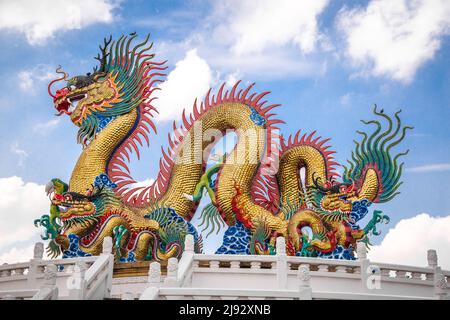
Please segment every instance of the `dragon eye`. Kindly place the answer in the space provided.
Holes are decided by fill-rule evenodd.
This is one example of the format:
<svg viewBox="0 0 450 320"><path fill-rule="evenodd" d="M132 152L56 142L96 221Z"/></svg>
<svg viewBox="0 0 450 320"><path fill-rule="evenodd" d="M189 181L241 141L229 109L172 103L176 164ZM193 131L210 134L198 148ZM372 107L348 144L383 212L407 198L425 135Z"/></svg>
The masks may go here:
<svg viewBox="0 0 450 320"><path fill-rule="evenodd" d="M342 195L338 197L340 198L339 199L344 201L347 200L348 196L346 195Z"/></svg>

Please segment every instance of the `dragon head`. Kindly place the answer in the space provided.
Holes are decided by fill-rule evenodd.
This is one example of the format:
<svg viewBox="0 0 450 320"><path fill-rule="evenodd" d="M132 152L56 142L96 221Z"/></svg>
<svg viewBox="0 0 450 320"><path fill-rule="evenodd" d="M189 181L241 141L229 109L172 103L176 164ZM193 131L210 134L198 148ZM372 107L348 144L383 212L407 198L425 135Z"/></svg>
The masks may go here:
<svg viewBox="0 0 450 320"><path fill-rule="evenodd" d="M343 214L349 215L350 220L358 220L363 217L362 212L368 212L363 207L367 208L372 203L382 203L390 200L399 194L398 189L402 182L400 180L403 164L398 163L399 158L409 152L407 151L392 155L391 149L403 140L408 129L413 129L409 126L402 126L399 116L400 110L394 114L395 121L382 110L378 112L375 105L373 113L387 122L387 126L384 130L379 120L361 121L367 125L375 125L375 131L370 134L360 131L356 131L363 137L361 141L355 141L356 147L352 154L352 161L348 160L349 167L344 166L343 182L327 181L323 182L318 178L313 178L313 190L315 206L328 213Z"/></svg>
<svg viewBox="0 0 450 320"><path fill-rule="evenodd" d="M94 228L99 220L100 213L97 209L92 197L85 196L74 192L65 192L61 197L53 198L52 205L56 205L58 207L60 224L62 225L62 233L67 235L72 233L81 237L93 231Z"/></svg>
<svg viewBox="0 0 450 320"><path fill-rule="evenodd" d="M328 181L321 185L319 178L314 178L314 187L320 197L319 204L322 210L330 212L338 211L343 212L351 212L352 206L352 201L357 200L357 192L353 184L337 183L333 180L332 182Z"/></svg>
<svg viewBox="0 0 450 320"><path fill-rule="evenodd" d="M350 214L353 210L353 204L360 201L365 200L369 202L375 202L379 196L381 189L381 185L379 179L379 172L374 168L367 168L367 169L364 175L360 177L359 183L351 182L338 183L334 181L328 181L322 185L318 178L314 179L314 187L320 196L320 208L327 212L338 212Z"/></svg>
<svg viewBox="0 0 450 320"><path fill-rule="evenodd" d="M57 213L60 239L67 238L68 235L73 234L77 235L83 245L89 245L96 239L109 216L111 207L118 206L119 201L117 197L110 188L103 186L96 186L85 195L73 192L65 192L61 194L55 193L51 199L51 206Z"/></svg>
<svg viewBox="0 0 450 320"><path fill-rule="evenodd" d="M130 49L131 41L138 36L134 32L130 37L122 36L116 41L112 41L112 37L104 40L104 44L100 48L100 52L96 58L100 63L100 67L95 67L92 73L70 77L60 67L55 71L63 76L50 82L47 90L52 97L58 116L65 114L69 116L72 122L79 127L78 136L78 142L86 145L111 121L118 116L128 113L132 110L140 107L149 106L146 102L150 95L149 84L151 77L155 74L149 73L150 69L157 69L156 63L148 61L155 55L145 53L152 47L152 43L148 44L149 36L142 42ZM52 93L51 86L57 81L66 81L65 86Z"/></svg>

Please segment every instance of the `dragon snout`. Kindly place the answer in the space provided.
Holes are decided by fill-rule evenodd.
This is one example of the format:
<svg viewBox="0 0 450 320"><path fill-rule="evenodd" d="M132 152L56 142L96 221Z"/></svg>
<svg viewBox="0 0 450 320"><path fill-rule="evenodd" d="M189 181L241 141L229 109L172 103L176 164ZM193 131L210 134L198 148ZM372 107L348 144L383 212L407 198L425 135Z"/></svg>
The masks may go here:
<svg viewBox="0 0 450 320"><path fill-rule="evenodd" d="M59 116L63 114L63 113L68 114L70 115L69 110L70 106L70 102L67 98L66 100L66 96L70 91L70 89L66 87L57 90L55 96L53 100L55 107L58 112L57 115Z"/></svg>

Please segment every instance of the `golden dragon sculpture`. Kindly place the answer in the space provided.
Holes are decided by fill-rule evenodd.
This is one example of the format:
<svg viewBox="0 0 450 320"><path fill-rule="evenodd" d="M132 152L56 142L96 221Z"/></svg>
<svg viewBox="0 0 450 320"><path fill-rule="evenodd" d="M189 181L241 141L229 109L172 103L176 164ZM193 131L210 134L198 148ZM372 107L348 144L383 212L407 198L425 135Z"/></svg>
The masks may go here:
<svg viewBox="0 0 450 320"><path fill-rule="evenodd" d="M274 241L278 235L287 237L287 254L352 259L356 241L368 241L369 234L378 234L376 224L389 219L376 209L363 229L356 223L365 217L371 204L385 202L397 195L403 164L398 164L398 158L408 152L392 155L390 150L402 140L408 127L402 127L398 111L393 118L375 108L374 113L387 123L387 128L375 120L363 122L376 128L371 134L360 132L362 139L358 142L340 183L328 141L315 134L296 134L287 138L280 135L277 125L283 122L272 113L277 104L269 104L264 98L269 92L251 93L253 85L241 89L238 83L227 91L223 84L215 96L208 92L203 102L195 102L190 116L183 111L181 126L174 123L167 150L162 149L159 174L153 183L146 187L130 188L135 183L128 167L131 152L139 156L141 146L150 144L150 133L157 129L152 119L156 110L152 105L157 84L164 78L165 63L155 62L148 37L134 46L135 33L115 40L106 39L97 58L101 65L91 73L70 78L60 67L57 71L62 76L51 82L48 89L59 115L66 114L78 128L78 142L84 146L68 184L53 178L46 189L51 201L50 215L44 215L34 223L46 227L45 239L50 239L48 250L51 255L67 257L100 254L103 237L110 236L114 238L114 253L118 261L164 260L182 254L186 234L194 235L196 252L202 251L202 237L190 222L202 197L207 194L212 202L202 209L202 219L212 231L225 222L228 226L218 253L271 254L275 252ZM210 165L212 147L230 130L237 134L237 142L233 150ZM57 81L66 81L65 85L53 93L51 88Z"/></svg>

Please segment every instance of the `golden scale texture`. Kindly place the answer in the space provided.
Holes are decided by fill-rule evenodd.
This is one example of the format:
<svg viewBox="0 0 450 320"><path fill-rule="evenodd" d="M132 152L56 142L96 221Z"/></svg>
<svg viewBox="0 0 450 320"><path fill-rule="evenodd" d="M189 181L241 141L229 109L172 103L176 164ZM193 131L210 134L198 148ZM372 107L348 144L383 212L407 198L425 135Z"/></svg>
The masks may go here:
<svg viewBox="0 0 450 320"><path fill-rule="evenodd" d="M280 187L280 192L283 196L282 199L281 206L285 206L288 204L296 206L300 205L299 201L306 198L305 193L306 187L314 185L313 184L312 174L315 178L319 178L323 181L326 181L326 162L322 154L318 150L311 146L305 145L296 146L286 151L280 160L279 171L277 175L278 184ZM302 187L303 183L300 180L299 170L305 167L305 181L306 185Z"/></svg>
<svg viewBox="0 0 450 320"><path fill-rule="evenodd" d="M250 118L251 111L244 103L225 102L206 112L192 127L178 149L166 192L147 207L135 207L123 204L108 209L121 215L117 217L111 218L97 237L88 247L81 246L83 251L94 254L100 254L103 237L112 235L114 226L124 225L128 230L142 231L136 241L135 250L137 260L143 260L147 254L149 246L153 245L153 236L145 231L157 231L159 227L157 222L142 218L155 204L172 208L182 217L189 221L197 205L186 198L182 194L192 194L204 171L205 163L202 158L203 152L212 142L195 138L195 129L204 133L210 130L218 130L223 133L230 129L238 130L238 143L229 154L219 174L216 197L220 210L228 225L235 225L236 215L231 204L234 198L240 210L241 216L253 223L260 219L265 220L271 230L281 235L289 235L298 249L300 245L297 226L303 223L309 224L315 232L323 234L333 228L338 231L338 242L343 244L345 231L342 224L323 222L318 214L310 210L301 210L294 214L289 222L282 214L276 215L253 202L251 195L251 186L260 164L260 160L265 152L266 139L264 127L256 125ZM93 141L83 150L70 179L70 191L85 194L98 174L105 173L108 160L115 149L132 129L137 117L137 111L133 110L127 114L118 117L99 133ZM287 151L280 160L280 168L277 178L284 203L289 202L297 205L299 200L298 194L304 193L299 176L299 168L306 168L306 186L313 185L313 172L322 182L326 181L326 161L318 150L311 146L302 145L294 147ZM369 172L370 180L365 197L372 197L378 185ZM167 259L177 254L177 249L173 248L167 252L156 252L161 259ZM316 240L315 245L319 248L326 248L330 246L329 239L322 241ZM83 236L89 232L89 228L82 230L81 227L69 230ZM247 138L239 132L251 132L254 140L249 144ZM121 243L126 244L130 235L125 235ZM242 194L237 194L236 185L240 188ZM198 161L186 161L187 158Z"/></svg>

